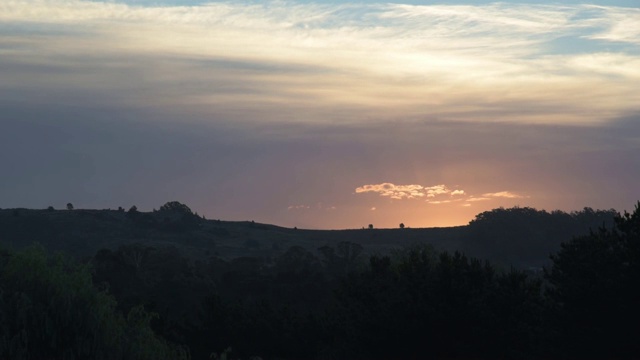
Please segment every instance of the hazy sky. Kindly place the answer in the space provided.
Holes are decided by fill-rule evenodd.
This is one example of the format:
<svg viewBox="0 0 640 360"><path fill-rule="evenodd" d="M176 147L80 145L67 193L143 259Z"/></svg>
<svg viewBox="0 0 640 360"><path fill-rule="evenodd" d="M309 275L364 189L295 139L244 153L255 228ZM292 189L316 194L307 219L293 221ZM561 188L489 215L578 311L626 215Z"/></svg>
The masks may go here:
<svg viewBox="0 0 640 360"><path fill-rule="evenodd" d="M78 208L155 208L174 199L213 219L247 220L310 228L397 227L400 222L412 227L465 224L477 213L497 207L528 206L545 209L575 210L583 207L631 209L640 196L640 6L638 0L537 2L443 1L263 1L243 2L159 1L1 0L0 5L0 207L61 208L70 201Z"/></svg>

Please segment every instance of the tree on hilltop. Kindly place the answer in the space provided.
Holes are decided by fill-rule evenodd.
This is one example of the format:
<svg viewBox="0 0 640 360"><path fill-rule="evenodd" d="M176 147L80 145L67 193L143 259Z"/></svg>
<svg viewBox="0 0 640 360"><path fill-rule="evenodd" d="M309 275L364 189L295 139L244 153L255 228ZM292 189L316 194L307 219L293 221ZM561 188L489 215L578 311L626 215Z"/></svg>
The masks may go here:
<svg viewBox="0 0 640 360"><path fill-rule="evenodd" d="M186 205L181 203L177 201L170 201L161 206L159 210L161 211L174 212L188 214L193 214L192 210Z"/></svg>

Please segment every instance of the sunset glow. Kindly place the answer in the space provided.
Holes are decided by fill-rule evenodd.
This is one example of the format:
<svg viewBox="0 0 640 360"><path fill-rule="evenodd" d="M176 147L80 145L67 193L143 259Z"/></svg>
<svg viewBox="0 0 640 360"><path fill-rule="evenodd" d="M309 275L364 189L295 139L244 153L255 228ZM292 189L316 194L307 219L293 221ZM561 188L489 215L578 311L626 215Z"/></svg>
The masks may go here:
<svg viewBox="0 0 640 360"><path fill-rule="evenodd" d="M476 214L496 207L529 206L546 209L574 210L584 207L628 209L640 198L640 11L625 1L595 1L586 4L541 2L456 2L446 5L420 3L271 1L166 3L153 1L9 0L0 2L0 163L4 169L0 189L0 207L43 207L73 202L78 207L103 208L134 205L149 210L169 200L178 200L210 218L256 221L309 228L397 227L400 222L412 227L464 225Z"/></svg>

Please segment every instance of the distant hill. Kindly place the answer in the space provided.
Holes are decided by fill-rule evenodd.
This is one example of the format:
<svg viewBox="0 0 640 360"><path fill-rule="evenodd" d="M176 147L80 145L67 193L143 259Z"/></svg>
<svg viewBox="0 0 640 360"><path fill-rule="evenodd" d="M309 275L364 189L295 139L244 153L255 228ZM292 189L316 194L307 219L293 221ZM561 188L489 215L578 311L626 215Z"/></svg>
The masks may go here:
<svg viewBox="0 0 640 360"><path fill-rule="evenodd" d="M195 260L216 257L231 259L245 256L271 258L279 256L292 246L300 246L316 254L320 247L346 241L362 244L365 254L385 253L417 244L430 244L437 250L462 251L470 255L490 260L502 266L539 267L547 264L549 254L558 250L560 243L603 226L610 227L617 212L613 210L594 210L589 208L569 213L558 211L549 212L528 208L497 209L479 214L466 226L441 228L368 229L346 230L308 230L287 228L250 221L236 222L205 219L195 214L185 205L170 201L154 212L140 212L133 208L129 210L64 210L6 209L0 210L0 246L19 249L38 241L49 250L66 252L78 258L91 257L101 248L116 249L123 245L135 243L156 247L176 246L184 256Z"/></svg>

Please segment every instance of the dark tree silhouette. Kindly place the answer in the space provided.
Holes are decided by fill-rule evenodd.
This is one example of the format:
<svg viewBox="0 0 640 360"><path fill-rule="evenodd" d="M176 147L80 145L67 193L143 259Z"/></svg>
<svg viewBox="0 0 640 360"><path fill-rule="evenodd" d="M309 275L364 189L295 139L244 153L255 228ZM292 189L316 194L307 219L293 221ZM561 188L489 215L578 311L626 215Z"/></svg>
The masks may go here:
<svg viewBox="0 0 640 360"><path fill-rule="evenodd" d="M188 214L193 214L192 210L186 205L176 201L170 201L161 206L159 210L162 211L181 213Z"/></svg>
<svg viewBox="0 0 640 360"><path fill-rule="evenodd" d="M71 203L67 203L66 207L68 211L69 210L73 210L74 208L73 204Z"/></svg>
<svg viewBox="0 0 640 360"><path fill-rule="evenodd" d="M566 356L577 358L632 358L640 354L640 329L637 325L640 321L640 287L640 201L632 214L626 213L615 218L615 228L609 229L602 227L589 235L576 238L563 244L560 252L552 257L553 265L545 276L552 286L548 292L550 298L554 303L555 317L562 340L561 347Z"/></svg>
<svg viewBox="0 0 640 360"><path fill-rule="evenodd" d="M469 234L473 241L468 242L462 250L478 257L489 259L504 266L518 264L522 267L550 265L548 258L549 254L558 250L561 243L577 235L587 234L590 228L595 229L603 225L612 226L614 216L618 213L614 210L594 210L590 208L585 208L581 211L569 213L558 211L549 212L528 207L500 208L478 214L469 224Z"/></svg>

